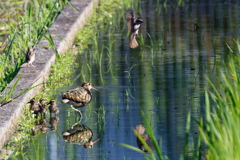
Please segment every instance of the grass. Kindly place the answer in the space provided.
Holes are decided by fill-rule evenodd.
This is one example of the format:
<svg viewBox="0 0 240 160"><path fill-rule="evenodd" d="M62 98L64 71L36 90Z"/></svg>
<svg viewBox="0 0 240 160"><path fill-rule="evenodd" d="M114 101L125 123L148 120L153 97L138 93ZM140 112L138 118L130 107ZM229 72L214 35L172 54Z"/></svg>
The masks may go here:
<svg viewBox="0 0 240 160"><path fill-rule="evenodd" d="M205 152L205 157L210 160L213 159L240 159L240 155L238 151L240 147L240 140L239 131L238 127L240 122L240 97L239 93L240 87L240 77L239 73L240 65L240 58L230 55L227 63L221 73L221 77L222 81L221 86L221 91L219 91L215 88L214 84L209 81L211 85L213 90L205 93L206 100L206 121L200 120L200 127L201 135L207 147L207 152Z"/></svg>

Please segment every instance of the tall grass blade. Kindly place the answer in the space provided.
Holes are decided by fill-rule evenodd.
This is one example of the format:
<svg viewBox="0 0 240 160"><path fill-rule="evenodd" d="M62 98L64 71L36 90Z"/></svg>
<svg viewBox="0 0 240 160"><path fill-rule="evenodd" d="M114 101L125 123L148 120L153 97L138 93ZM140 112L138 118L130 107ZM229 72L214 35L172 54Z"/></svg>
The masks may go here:
<svg viewBox="0 0 240 160"><path fill-rule="evenodd" d="M155 137L152 129L151 128L150 124L149 124L143 111L142 112L144 123L146 125L146 129L149 135L149 136L151 139L155 148L159 159L161 160L163 159L163 155L160 147L159 146L159 145Z"/></svg>

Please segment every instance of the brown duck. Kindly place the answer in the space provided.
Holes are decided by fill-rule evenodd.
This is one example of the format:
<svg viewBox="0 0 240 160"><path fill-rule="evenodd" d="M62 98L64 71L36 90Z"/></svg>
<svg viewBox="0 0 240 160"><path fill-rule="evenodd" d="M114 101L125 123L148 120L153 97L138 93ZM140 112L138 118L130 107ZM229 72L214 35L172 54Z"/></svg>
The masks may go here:
<svg viewBox="0 0 240 160"><path fill-rule="evenodd" d="M83 107L90 103L92 99L92 94L90 90L93 89L99 92L98 90L91 85L92 84L88 82L84 82L81 87L78 87L74 89L68 91L62 94L62 103L65 103L70 104L72 109L78 112L82 118L82 115L80 111L74 108L78 108Z"/></svg>
<svg viewBox="0 0 240 160"><path fill-rule="evenodd" d="M44 98L41 98L39 101L40 112L42 115L45 114L47 109L45 105L46 101Z"/></svg>
<svg viewBox="0 0 240 160"><path fill-rule="evenodd" d="M144 128L141 124L139 125L137 125L135 130L136 130L137 133L140 134L140 135L147 144L152 150L154 150L154 146L150 137L146 134L144 134L145 130L145 126ZM140 140L141 139L137 138L137 144L140 149L145 152L148 152L144 145L143 144Z"/></svg>
<svg viewBox="0 0 240 160"><path fill-rule="evenodd" d="M130 42L129 44L130 48L134 48L138 47L138 43L136 39L136 37L138 34L141 24L142 22L143 24L143 20L141 19L137 19L135 16L133 9L128 9L128 11L127 11L125 16L126 16L127 23L128 29L131 33L130 38Z"/></svg>
<svg viewBox="0 0 240 160"><path fill-rule="evenodd" d="M50 123L49 121L51 131L56 131L57 129L57 125L59 121L59 117L55 117L57 116L53 117L50 117Z"/></svg>
<svg viewBox="0 0 240 160"><path fill-rule="evenodd" d="M36 67L32 64L35 60L35 53L32 47L30 47L29 46L28 51L26 55L26 62L25 63L20 66L22 67Z"/></svg>
<svg viewBox="0 0 240 160"><path fill-rule="evenodd" d="M33 114L39 114L41 111L40 107L38 102L36 102L36 98L32 98L28 103L30 103L30 110L33 111Z"/></svg>
<svg viewBox="0 0 240 160"><path fill-rule="evenodd" d="M47 104L50 104L49 108L50 116L52 112L53 113L55 114L55 115L59 113L59 110L55 100L53 99L54 100L49 100L51 101Z"/></svg>

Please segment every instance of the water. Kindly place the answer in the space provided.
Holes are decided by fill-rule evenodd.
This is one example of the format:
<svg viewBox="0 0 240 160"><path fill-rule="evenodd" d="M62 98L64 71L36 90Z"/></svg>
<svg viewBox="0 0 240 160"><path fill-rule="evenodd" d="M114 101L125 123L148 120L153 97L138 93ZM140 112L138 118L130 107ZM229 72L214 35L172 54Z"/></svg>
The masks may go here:
<svg viewBox="0 0 240 160"><path fill-rule="evenodd" d="M79 56L77 60L79 66L73 79L79 76L72 86L63 87L56 98L60 109L57 131L55 128L35 137L28 147L26 145L27 156L32 157L36 156L40 159L107 159L116 160L125 158L129 160L143 159L142 154L114 144L116 142L124 143L137 147L136 138L132 131L138 124L143 124L142 111L150 123L157 139L162 142L162 152L172 160L179 159L184 151L186 121L189 111L196 120L204 115L204 88L209 86L205 77L206 75L219 89L219 72L221 68L221 62L229 51L226 44L236 51L236 45L233 39L237 40L239 31L239 1L209 1L193 2L180 7L168 3L165 8L152 1L141 1L142 18L144 22L140 31L145 40L145 44L136 49L130 49L126 26L122 21L120 27L108 29L110 25L106 25L106 29L99 32L97 52L92 48ZM61 104L61 93L81 85L85 81L89 81L101 92L92 91L94 100L87 106L80 109L84 117L80 123L92 130L93 136L92 140L100 139L92 149L87 149L82 145L71 144L64 141L62 133L70 129L75 123L79 124L74 113L70 110L68 105ZM192 121L189 139L190 143L194 142L196 146L199 133L196 122ZM97 60L103 47L101 63ZM194 23L196 18L199 29L195 30ZM108 44L115 40L111 48Z"/></svg>

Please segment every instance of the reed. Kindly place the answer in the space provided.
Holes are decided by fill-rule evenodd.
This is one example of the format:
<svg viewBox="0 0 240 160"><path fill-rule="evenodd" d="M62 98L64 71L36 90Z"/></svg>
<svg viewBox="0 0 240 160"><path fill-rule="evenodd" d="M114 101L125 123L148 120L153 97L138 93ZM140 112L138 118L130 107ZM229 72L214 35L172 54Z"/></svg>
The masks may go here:
<svg viewBox="0 0 240 160"><path fill-rule="evenodd" d="M200 121L200 129L201 135L207 148L207 152L204 153L206 158L210 160L213 159L240 159L240 155L238 151L240 147L240 143L238 126L240 121L240 97L239 93L240 87L240 76L239 74L240 58L233 55L237 54L230 54L228 61L224 66L221 72L221 91L218 91L212 82L209 79L209 83L212 87L212 91L205 91L206 111L206 122ZM233 52L232 50L229 52Z"/></svg>

